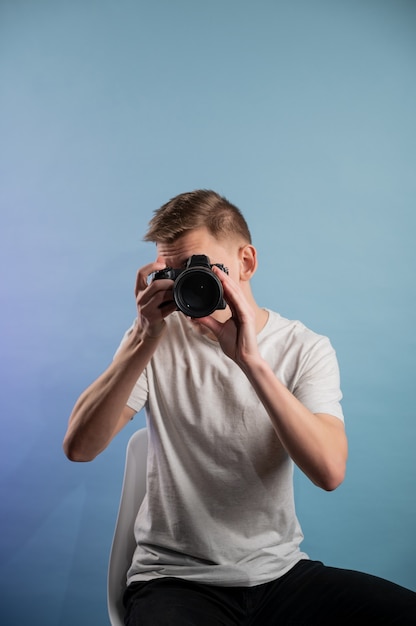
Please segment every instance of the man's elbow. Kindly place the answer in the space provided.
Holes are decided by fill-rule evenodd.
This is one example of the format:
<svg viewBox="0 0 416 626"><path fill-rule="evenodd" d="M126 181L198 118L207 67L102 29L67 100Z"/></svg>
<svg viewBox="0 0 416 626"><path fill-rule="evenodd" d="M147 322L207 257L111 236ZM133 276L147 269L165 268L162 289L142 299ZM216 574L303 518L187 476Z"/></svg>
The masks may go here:
<svg viewBox="0 0 416 626"><path fill-rule="evenodd" d="M333 491L339 487L345 479L346 469L346 462L340 462L328 469L328 470L318 483L319 487L328 492Z"/></svg>
<svg viewBox="0 0 416 626"><path fill-rule="evenodd" d="M63 442L63 450L66 456L70 461L75 462L89 462L93 460L96 456L89 453L76 443L72 437L66 436Z"/></svg>

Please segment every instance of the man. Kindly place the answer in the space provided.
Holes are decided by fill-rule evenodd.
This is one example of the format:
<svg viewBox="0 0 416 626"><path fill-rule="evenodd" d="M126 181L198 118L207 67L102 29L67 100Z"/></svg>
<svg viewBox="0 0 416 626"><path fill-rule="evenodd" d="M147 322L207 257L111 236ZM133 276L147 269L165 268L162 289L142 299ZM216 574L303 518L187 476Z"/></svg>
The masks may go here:
<svg viewBox="0 0 416 626"><path fill-rule="evenodd" d="M257 268L257 254L241 211L213 191L201 190L177 196L156 211L145 239L156 243L158 258L138 271L136 285L137 318L107 370L83 393L73 409L64 443L65 452L73 461L89 461L99 454L142 407L146 407L149 441L147 496L138 514L136 525L137 546L127 578L125 623L130 626L273 624L416 624L416 594L384 580L359 573L331 568L310 560L299 548L303 537L294 509L292 472L294 461L318 487L333 491L344 479L347 451L336 357L329 340L256 304L249 283ZM220 303L211 315L193 318L177 310L171 273L162 271L173 267L175 279L196 255L204 255L209 258L208 273L220 284L227 307Z"/></svg>

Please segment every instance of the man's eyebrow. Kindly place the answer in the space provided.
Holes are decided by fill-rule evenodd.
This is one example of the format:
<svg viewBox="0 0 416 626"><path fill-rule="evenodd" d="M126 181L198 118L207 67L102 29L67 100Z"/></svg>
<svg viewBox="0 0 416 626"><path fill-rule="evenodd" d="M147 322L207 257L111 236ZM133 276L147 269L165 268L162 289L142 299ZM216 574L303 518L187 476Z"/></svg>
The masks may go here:
<svg viewBox="0 0 416 626"><path fill-rule="evenodd" d="M189 257L184 257L182 261L182 258L180 261L173 264L170 257L166 256L165 259L167 266L175 268L185 268Z"/></svg>

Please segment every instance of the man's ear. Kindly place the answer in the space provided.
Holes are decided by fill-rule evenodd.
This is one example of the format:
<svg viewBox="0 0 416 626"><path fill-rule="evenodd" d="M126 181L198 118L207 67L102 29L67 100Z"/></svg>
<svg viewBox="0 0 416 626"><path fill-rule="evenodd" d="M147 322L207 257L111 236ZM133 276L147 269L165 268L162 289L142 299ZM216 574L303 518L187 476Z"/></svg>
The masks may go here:
<svg viewBox="0 0 416 626"><path fill-rule="evenodd" d="M239 249L240 267L240 280L245 281L249 281L254 274L257 268L257 252L255 247L250 244L246 244Z"/></svg>

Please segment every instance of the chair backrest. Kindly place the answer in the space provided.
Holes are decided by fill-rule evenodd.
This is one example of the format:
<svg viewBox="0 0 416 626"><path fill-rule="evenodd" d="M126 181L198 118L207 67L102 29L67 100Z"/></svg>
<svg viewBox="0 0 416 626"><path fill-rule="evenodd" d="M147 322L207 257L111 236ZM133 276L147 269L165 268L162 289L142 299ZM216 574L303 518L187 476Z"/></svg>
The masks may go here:
<svg viewBox="0 0 416 626"><path fill-rule="evenodd" d="M134 524L139 509L146 492L147 439L147 429L143 428L135 432L131 437L127 445L124 476L117 519L110 554L107 584L107 597L109 618L112 626L124 626L124 612L122 599L126 584L126 573L130 566L134 550L136 546L134 534Z"/></svg>

